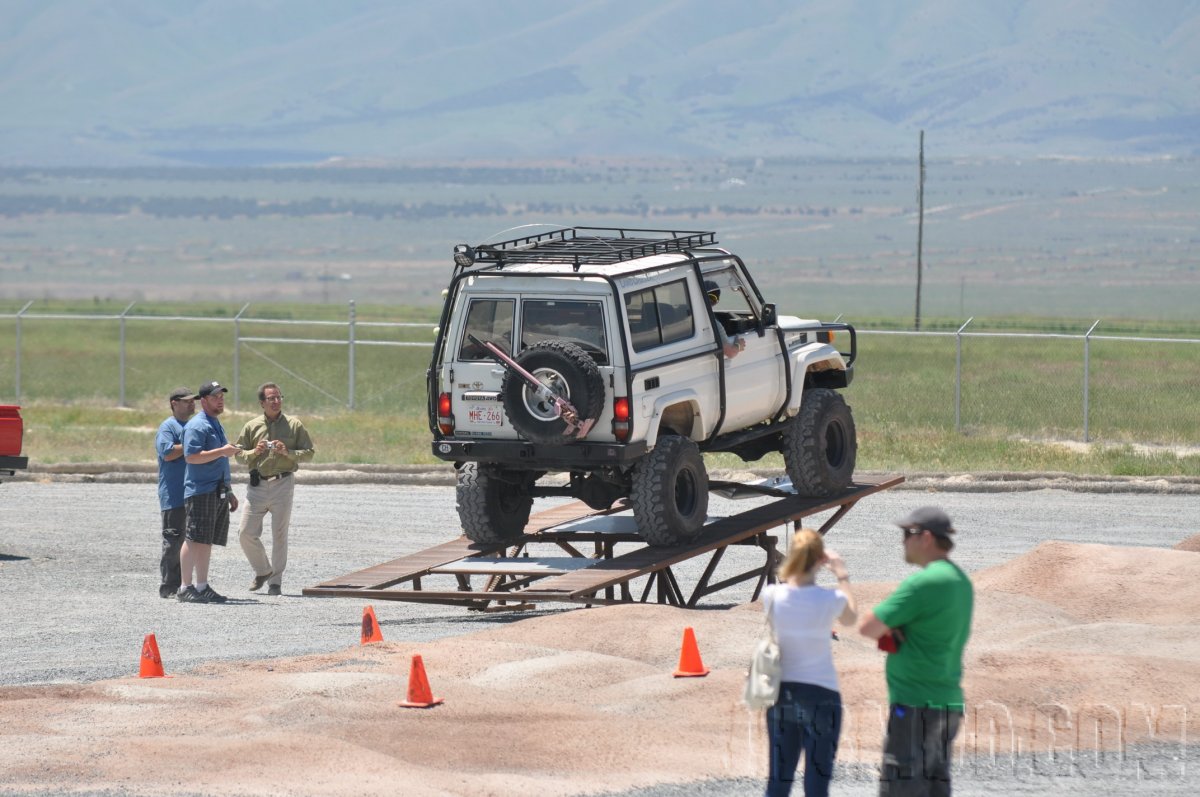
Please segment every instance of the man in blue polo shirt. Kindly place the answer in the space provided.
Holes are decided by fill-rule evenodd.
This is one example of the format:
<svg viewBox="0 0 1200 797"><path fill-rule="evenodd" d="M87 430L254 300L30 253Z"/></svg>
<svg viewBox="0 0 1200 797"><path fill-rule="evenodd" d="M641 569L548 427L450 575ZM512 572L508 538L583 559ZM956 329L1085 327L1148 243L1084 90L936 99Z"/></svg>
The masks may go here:
<svg viewBox="0 0 1200 797"><path fill-rule="evenodd" d="M162 539L160 563L160 598L175 597L180 584L180 551L184 538L186 515L184 500L185 463L182 444L185 424L194 413L194 395L188 388L180 387L170 392L169 401L172 415L164 420L158 430L155 443L159 471L158 487L162 524Z"/></svg>
<svg viewBox="0 0 1200 797"><path fill-rule="evenodd" d="M183 602L223 603L227 598L215 592L207 582L212 545L226 546L230 512L237 509L238 503L231 489L231 473L228 461L239 449L228 441L218 417L224 410L224 395L228 390L217 381L203 383L196 397L200 402L202 410L185 425L183 448L186 464L184 494L187 518L185 540L181 552L181 584L177 599Z"/></svg>

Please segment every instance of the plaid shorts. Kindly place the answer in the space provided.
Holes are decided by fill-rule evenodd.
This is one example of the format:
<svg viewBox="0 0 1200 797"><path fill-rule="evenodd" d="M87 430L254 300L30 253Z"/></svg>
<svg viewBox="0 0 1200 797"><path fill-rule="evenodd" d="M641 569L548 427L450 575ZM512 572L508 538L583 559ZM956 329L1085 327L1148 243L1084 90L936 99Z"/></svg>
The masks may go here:
<svg viewBox="0 0 1200 797"><path fill-rule="evenodd" d="M230 519L227 487L221 486L215 491L205 494L195 495L186 499L185 504L187 512L186 539L197 543L224 546L227 542Z"/></svg>

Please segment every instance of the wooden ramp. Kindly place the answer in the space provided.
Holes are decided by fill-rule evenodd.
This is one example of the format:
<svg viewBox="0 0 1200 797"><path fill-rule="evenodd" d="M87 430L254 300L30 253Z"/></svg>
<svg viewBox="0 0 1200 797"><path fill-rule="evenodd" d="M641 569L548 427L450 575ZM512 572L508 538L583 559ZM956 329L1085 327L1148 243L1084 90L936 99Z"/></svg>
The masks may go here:
<svg viewBox="0 0 1200 797"><path fill-rule="evenodd" d="M700 598L749 579L757 580L751 600L756 599L764 583L772 583L779 556L776 537L765 532L812 515L835 510L819 529L825 535L860 499L903 483L903 477L890 476L859 480L841 494L828 498L804 498L764 485L713 485L716 490L786 496L732 516L710 519L696 539L677 546L650 547L640 540L631 511L622 503L598 512L577 501L532 516L521 537L505 545L472 543L464 537L372 567L356 571L303 590L303 595L436 603L494 610L524 609L546 601L598 604L653 601L672 605L694 607ZM718 566L730 544L762 548L765 560L761 566L712 582ZM672 566L704 554L712 554L708 565L686 599ZM645 579L635 599L632 581ZM551 554L533 555L533 549L549 549ZM617 545L634 547L618 554ZM481 578L487 581L480 587L472 581Z"/></svg>

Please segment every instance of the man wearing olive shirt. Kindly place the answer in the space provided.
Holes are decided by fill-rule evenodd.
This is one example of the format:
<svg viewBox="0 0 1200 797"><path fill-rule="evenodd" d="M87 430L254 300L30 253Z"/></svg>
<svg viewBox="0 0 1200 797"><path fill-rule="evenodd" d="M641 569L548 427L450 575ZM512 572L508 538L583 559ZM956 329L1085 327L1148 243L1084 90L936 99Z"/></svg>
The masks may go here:
<svg viewBox="0 0 1200 797"><path fill-rule="evenodd" d="M282 578L287 562L287 546L294 491L294 475L300 462L311 462L315 452L311 439L301 422L282 413L283 396L278 385L268 382L258 388L258 397L264 414L248 421L241 431L237 442L242 450L235 456L250 468L250 483L247 490L245 511L240 528L240 543L255 574L250 586L252 592L268 583L268 595L281 595ZM272 550L269 559L261 539L266 513L271 513Z"/></svg>

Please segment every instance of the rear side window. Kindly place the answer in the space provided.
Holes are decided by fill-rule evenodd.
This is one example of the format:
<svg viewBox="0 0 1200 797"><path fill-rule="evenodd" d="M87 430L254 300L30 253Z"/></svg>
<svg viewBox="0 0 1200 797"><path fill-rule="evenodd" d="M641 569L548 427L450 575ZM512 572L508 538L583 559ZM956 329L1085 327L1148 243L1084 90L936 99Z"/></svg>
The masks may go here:
<svg viewBox="0 0 1200 797"><path fill-rule="evenodd" d="M458 354L459 361L495 360L494 356L484 348L472 342L468 335L472 335L482 341L489 341L495 343L507 354L511 354L515 300L478 299L471 301L467 316L467 323Z"/></svg>
<svg viewBox="0 0 1200 797"><path fill-rule="evenodd" d="M631 343L634 351L639 352L690 338L694 335L694 318L685 279L673 282L625 295L625 305L631 333Z"/></svg>
<svg viewBox="0 0 1200 797"><path fill-rule="evenodd" d="M523 349L545 340L564 340L579 346L599 365L608 365L608 360L602 303L589 301L526 299L522 303L521 345Z"/></svg>

